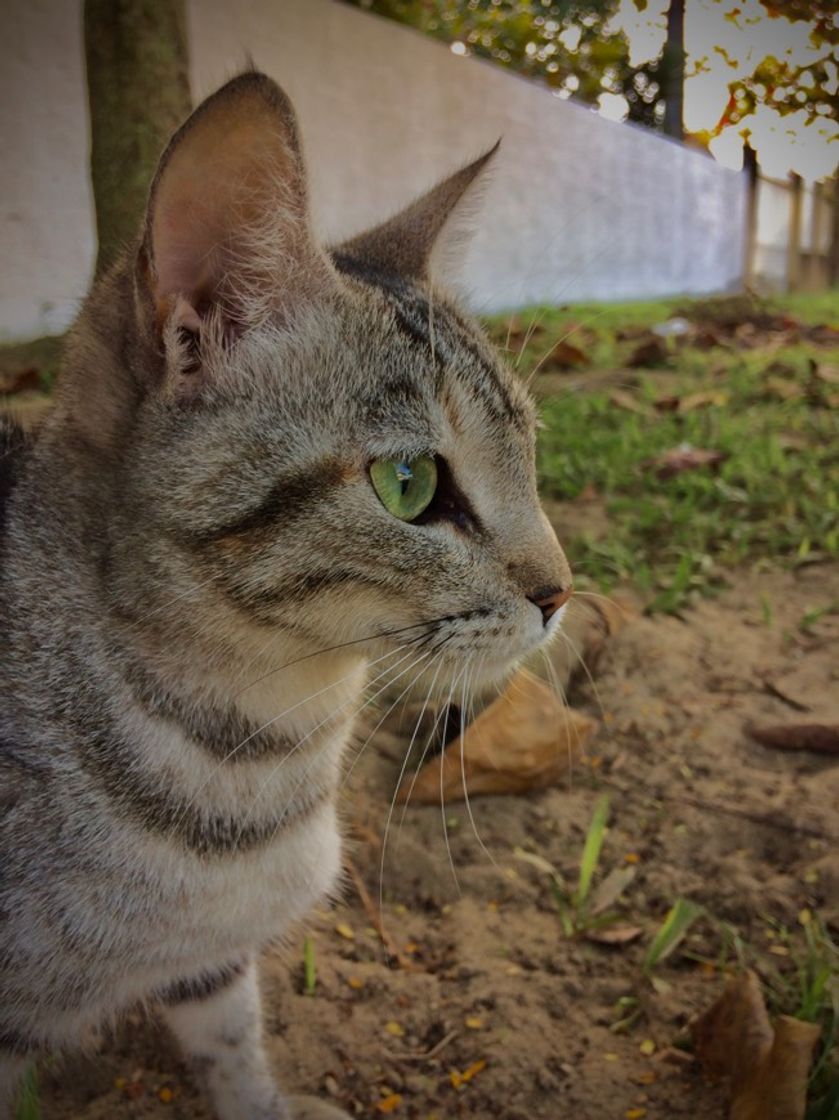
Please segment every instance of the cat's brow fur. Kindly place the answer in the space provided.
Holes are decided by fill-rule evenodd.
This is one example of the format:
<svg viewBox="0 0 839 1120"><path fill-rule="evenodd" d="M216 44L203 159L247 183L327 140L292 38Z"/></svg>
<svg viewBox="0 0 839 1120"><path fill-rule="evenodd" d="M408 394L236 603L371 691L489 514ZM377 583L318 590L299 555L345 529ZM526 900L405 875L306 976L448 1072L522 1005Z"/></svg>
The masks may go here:
<svg viewBox="0 0 839 1120"><path fill-rule="evenodd" d="M262 1046L254 960L259 952L335 888L340 865L335 796L365 682L405 673L449 687L468 662L481 679L495 678L551 633L531 599L569 583L567 565L536 500L532 404L473 323L429 278L431 253L484 160L471 165L394 220L330 253L315 244L309 229L303 167L292 110L282 91L262 75L247 73L213 96L171 142L152 188L149 214L136 247L94 286L69 340L51 414L32 445L10 424L0 429L0 1117L6 1120L25 1061L72 1046L137 1002L158 1006L207 1082L221 1120L325 1116L311 1103L290 1104L275 1089ZM468 517L409 525L386 512L366 471L374 458L438 456ZM201 171L207 194L187 194Z"/></svg>

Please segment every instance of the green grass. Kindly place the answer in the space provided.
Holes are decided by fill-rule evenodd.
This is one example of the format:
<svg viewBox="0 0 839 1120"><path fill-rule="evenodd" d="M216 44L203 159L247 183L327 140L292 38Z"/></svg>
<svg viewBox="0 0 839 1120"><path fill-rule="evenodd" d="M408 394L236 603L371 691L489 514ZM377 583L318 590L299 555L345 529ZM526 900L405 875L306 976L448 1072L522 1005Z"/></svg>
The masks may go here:
<svg viewBox="0 0 839 1120"><path fill-rule="evenodd" d="M611 398L616 385L586 390L586 370L568 376L569 389L542 399L538 465L542 493L568 503L593 494L606 506L611 531L596 537L582 533L563 542L581 582L607 587L631 582L646 595L649 610L678 612L700 594L710 593L724 583L726 570L757 560L796 564L839 555L839 410L834 399L839 388L813 377L812 362L839 366L839 349L803 342L778 349L768 335L764 344L750 350L729 346L700 350L670 342L663 370L628 370L621 391L630 393L640 412L621 407ZM577 323L589 324L571 337L592 360L591 371L623 369L638 340L617 338L618 330L656 324L687 305L685 300L629 305L584 306L543 312L539 320L543 330L526 343L519 368L525 377L555 340ZM660 480L648 461L682 444L722 453L726 459L717 469L701 468ZM839 322L839 296L793 296L779 307L803 323ZM701 391L725 395L723 402L682 412L656 410L655 401L662 396L683 397ZM503 344L507 321L492 323L493 336ZM783 400L778 394L778 382L799 394ZM708 314L716 314L727 304L713 303ZM525 328L530 317L522 313L517 320Z"/></svg>
<svg viewBox="0 0 839 1120"><path fill-rule="evenodd" d="M655 968L672 954L685 937L693 924L704 912L702 907L681 897L672 906L652 940L644 958L643 969L645 975L650 976Z"/></svg>
<svg viewBox="0 0 839 1120"><path fill-rule="evenodd" d="M635 876L635 868L618 866L603 877L599 875L602 850L607 830L610 808L609 796L604 795L597 799L581 853L576 887L571 887L565 882L557 869L542 857L516 848L515 856L549 875L551 891L559 914L561 928L566 937L575 937L590 931L607 930L620 920L620 915L612 909L622 898Z"/></svg>
<svg viewBox="0 0 839 1120"><path fill-rule="evenodd" d="M795 933L781 926L775 926L777 941L789 950L791 966L788 971L764 970L767 979L768 1005L772 1014L785 1014L820 1025L821 1033L809 1079L807 1120L837 1120L839 1116L839 1062L837 1048L839 1044L839 945L833 938L827 926L817 914L804 913L800 932Z"/></svg>
<svg viewBox="0 0 839 1120"><path fill-rule="evenodd" d="M32 366L38 370L43 387L46 389L52 386L59 367L64 339L64 336L45 336L28 342L18 343L0 343L0 380L6 372L14 373Z"/></svg>
<svg viewBox="0 0 839 1120"><path fill-rule="evenodd" d="M38 1091L36 1069L34 1065L27 1070L22 1083L17 1106L15 1120L40 1120L41 1114Z"/></svg>

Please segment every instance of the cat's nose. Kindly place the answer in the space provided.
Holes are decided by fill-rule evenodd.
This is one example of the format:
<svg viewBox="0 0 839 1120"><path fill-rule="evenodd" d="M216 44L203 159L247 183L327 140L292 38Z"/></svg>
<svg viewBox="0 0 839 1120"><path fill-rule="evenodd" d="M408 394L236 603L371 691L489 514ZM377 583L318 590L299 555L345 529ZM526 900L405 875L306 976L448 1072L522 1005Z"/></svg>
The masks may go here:
<svg viewBox="0 0 839 1120"><path fill-rule="evenodd" d="M556 587L548 589L541 589L533 595L527 597L542 611L543 623L547 625L551 617L570 599L573 587L569 584L566 588Z"/></svg>

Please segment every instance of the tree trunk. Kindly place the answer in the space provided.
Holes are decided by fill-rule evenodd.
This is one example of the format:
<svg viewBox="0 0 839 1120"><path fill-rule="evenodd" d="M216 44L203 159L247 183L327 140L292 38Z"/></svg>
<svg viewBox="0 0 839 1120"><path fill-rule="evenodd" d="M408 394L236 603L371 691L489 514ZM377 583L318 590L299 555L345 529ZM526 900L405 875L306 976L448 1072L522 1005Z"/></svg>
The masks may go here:
<svg viewBox="0 0 839 1120"><path fill-rule="evenodd" d="M671 0L667 16L667 38L664 50L664 59L667 77L667 92L665 104L664 130L666 134L679 140L683 140L683 103L685 70L684 25L685 0Z"/></svg>
<svg viewBox="0 0 839 1120"><path fill-rule="evenodd" d="M91 170L98 234L97 275L108 268L123 248L135 239L145 208L149 185L161 153L171 135L191 109L184 0L84 0L84 31L91 130Z"/></svg>

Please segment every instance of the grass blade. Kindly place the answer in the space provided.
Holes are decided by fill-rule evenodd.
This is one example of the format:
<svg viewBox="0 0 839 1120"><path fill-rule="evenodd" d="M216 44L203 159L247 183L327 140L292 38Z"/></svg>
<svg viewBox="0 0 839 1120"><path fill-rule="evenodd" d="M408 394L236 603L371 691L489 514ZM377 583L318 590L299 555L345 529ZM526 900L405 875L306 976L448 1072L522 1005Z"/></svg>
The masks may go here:
<svg viewBox="0 0 839 1120"><path fill-rule="evenodd" d="M609 812L609 795L603 795L596 804L586 838L585 844L581 859L579 881L575 897L575 904L578 908L584 905L588 897L593 877L598 865L606 828Z"/></svg>
<svg viewBox="0 0 839 1120"><path fill-rule="evenodd" d="M40 1120L41 1116L38 1094L36 1066L31 1065L23 1078L16 1114L16 1120Z"/></svg>
<svg viewBox="0 0 839 1120"><path fill-rule="evenodd" d="M670 955L680 943L692 925L703 912L703 908L685 899L679 898L671 908L653 940L645 957L643 968L647 974Z"/></svg>
<svg viewBox="0 0 839 1120"><path fill-rule="evenodd" d="M636 876L637 867L617 867L600 883L591 896L591 904L590 913L592 917L596 917L614 905L620 898Z"/></svg>

